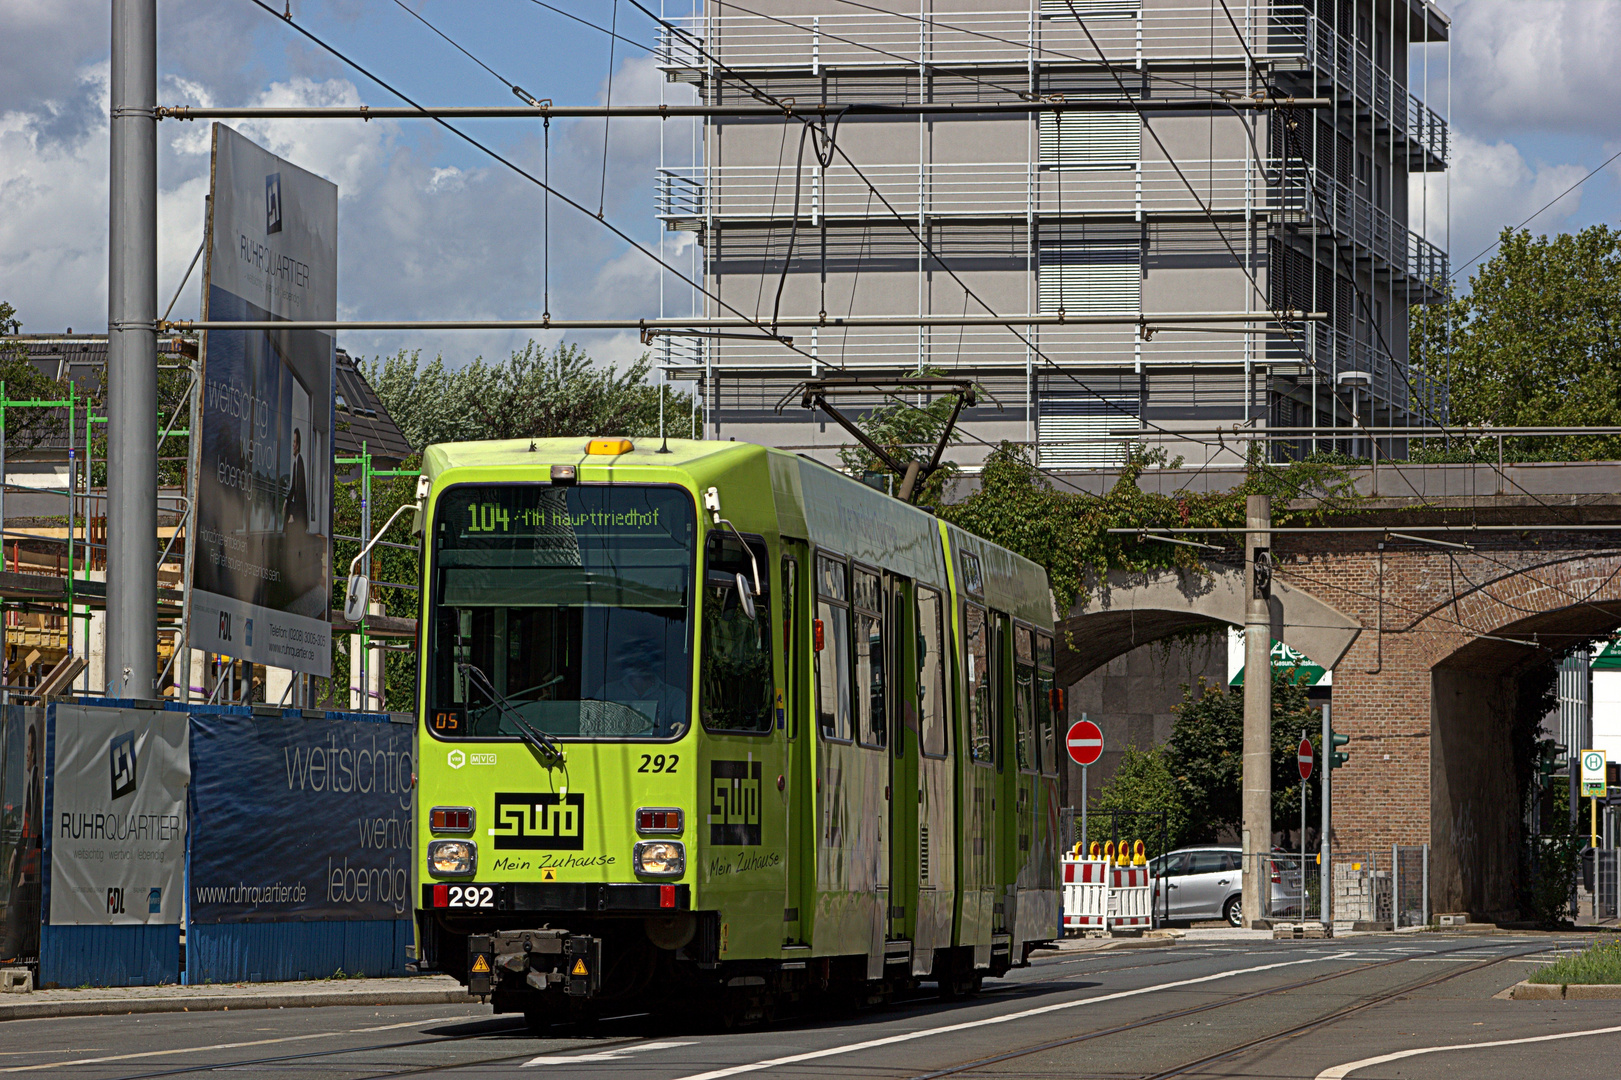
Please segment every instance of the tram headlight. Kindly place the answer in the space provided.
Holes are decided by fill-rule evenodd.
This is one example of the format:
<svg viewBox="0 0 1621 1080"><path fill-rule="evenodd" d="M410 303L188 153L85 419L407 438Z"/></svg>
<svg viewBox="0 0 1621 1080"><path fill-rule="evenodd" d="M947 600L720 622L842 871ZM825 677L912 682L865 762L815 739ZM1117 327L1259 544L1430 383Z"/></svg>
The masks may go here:
<svg viewBox="0 0 1621 1080"><path fill-rule="evenodd" d="M685 872L685 855L684 846L680 841L658 840L638 842L634 847L633 862L637 873L650 876L677 877Z"/></svg>
<svg viewBox="0 0 1621 1080"><path fill-rule="evenodd" d="M477 856L476 842L468 840L437 840L429 843L427 849L428 866L430 873L440 876L458 876L474 874L476 868Z"/></svg>

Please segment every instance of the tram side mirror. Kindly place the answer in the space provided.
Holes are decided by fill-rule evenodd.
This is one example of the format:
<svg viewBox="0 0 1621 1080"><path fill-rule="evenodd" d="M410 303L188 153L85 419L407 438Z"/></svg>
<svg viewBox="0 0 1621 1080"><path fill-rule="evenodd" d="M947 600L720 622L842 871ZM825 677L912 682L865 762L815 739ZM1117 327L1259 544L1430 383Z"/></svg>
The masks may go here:
<svg viewBox="0 0 1621 1080"><path fill-rule="evenodd" d="M351 624L358 625L365 614L369 598L369 580L365 575L353 574L348 579L344 610L344 618Z"/></svg>
<svg viewBox="0 0 1621 1080"><path fill-rule="evenodd" d="M735 576L736 586L743 612L750 621L754 621L756 617L756 609L752 587L743 573L739 572Z"/></svg>

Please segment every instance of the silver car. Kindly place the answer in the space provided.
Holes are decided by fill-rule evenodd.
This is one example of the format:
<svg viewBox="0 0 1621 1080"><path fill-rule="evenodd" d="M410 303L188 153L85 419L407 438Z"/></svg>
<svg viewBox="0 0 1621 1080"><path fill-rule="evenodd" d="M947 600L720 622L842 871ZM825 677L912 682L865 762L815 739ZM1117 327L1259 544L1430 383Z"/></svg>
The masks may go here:
<svg viewBox="0 0 1621 1080"><path fill-rule="evenodd" d="M1211 846L1179 849L1149 861L1150 871L1155 884L1154 910L1161 919L1176 921L1222 919L1235 927L1242 927L1241 897L1242 893L1241 850L1238 846ZM1298 870L1275 863L1271 874L1270 913L1275 915L1299 914L1303 890Z"/></svg>

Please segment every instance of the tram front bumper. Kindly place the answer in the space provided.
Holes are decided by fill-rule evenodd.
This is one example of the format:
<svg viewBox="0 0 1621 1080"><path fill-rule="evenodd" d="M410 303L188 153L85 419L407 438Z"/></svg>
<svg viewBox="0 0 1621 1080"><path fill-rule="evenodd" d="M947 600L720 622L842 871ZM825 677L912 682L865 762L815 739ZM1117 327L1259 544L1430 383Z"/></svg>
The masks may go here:
<svg viewBox="0 0 1621 1080"><path fill-rule="evenodd" d="M503 931L486 935L471 935L468 939L468 992L477 995L489 995L503 984L520 983L535 991L546 991L560 986L567 997L591 998L600 990L602 940L597 937L548 928L532 930Z"/></svg>

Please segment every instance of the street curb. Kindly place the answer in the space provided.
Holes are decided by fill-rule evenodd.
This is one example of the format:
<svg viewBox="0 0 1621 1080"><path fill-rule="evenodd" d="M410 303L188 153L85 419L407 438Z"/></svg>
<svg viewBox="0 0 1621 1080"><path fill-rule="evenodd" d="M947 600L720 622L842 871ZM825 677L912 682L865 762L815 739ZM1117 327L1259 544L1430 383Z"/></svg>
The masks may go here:
<svg viewBox="0 0 1621 1080"><path fill-rule="evenodd" d="M210 995L67 1001L0 1003L0 1021L79 1016L98 1016L195 1011L217 1011L338 1006L376 1006L475 1003L479 1000L460 989L421 988L382 991L373 993L335 990L327 991L276 992L272 990L252 995Z"/></svg>
<svg viewBox="0 0 1621 1080"><path fill-rule="evenodd" d="M1532 983L1523 981L1510 988L1507 995L1511 1000L1621 1000L1621 984L1564 984Z"/></svg>

